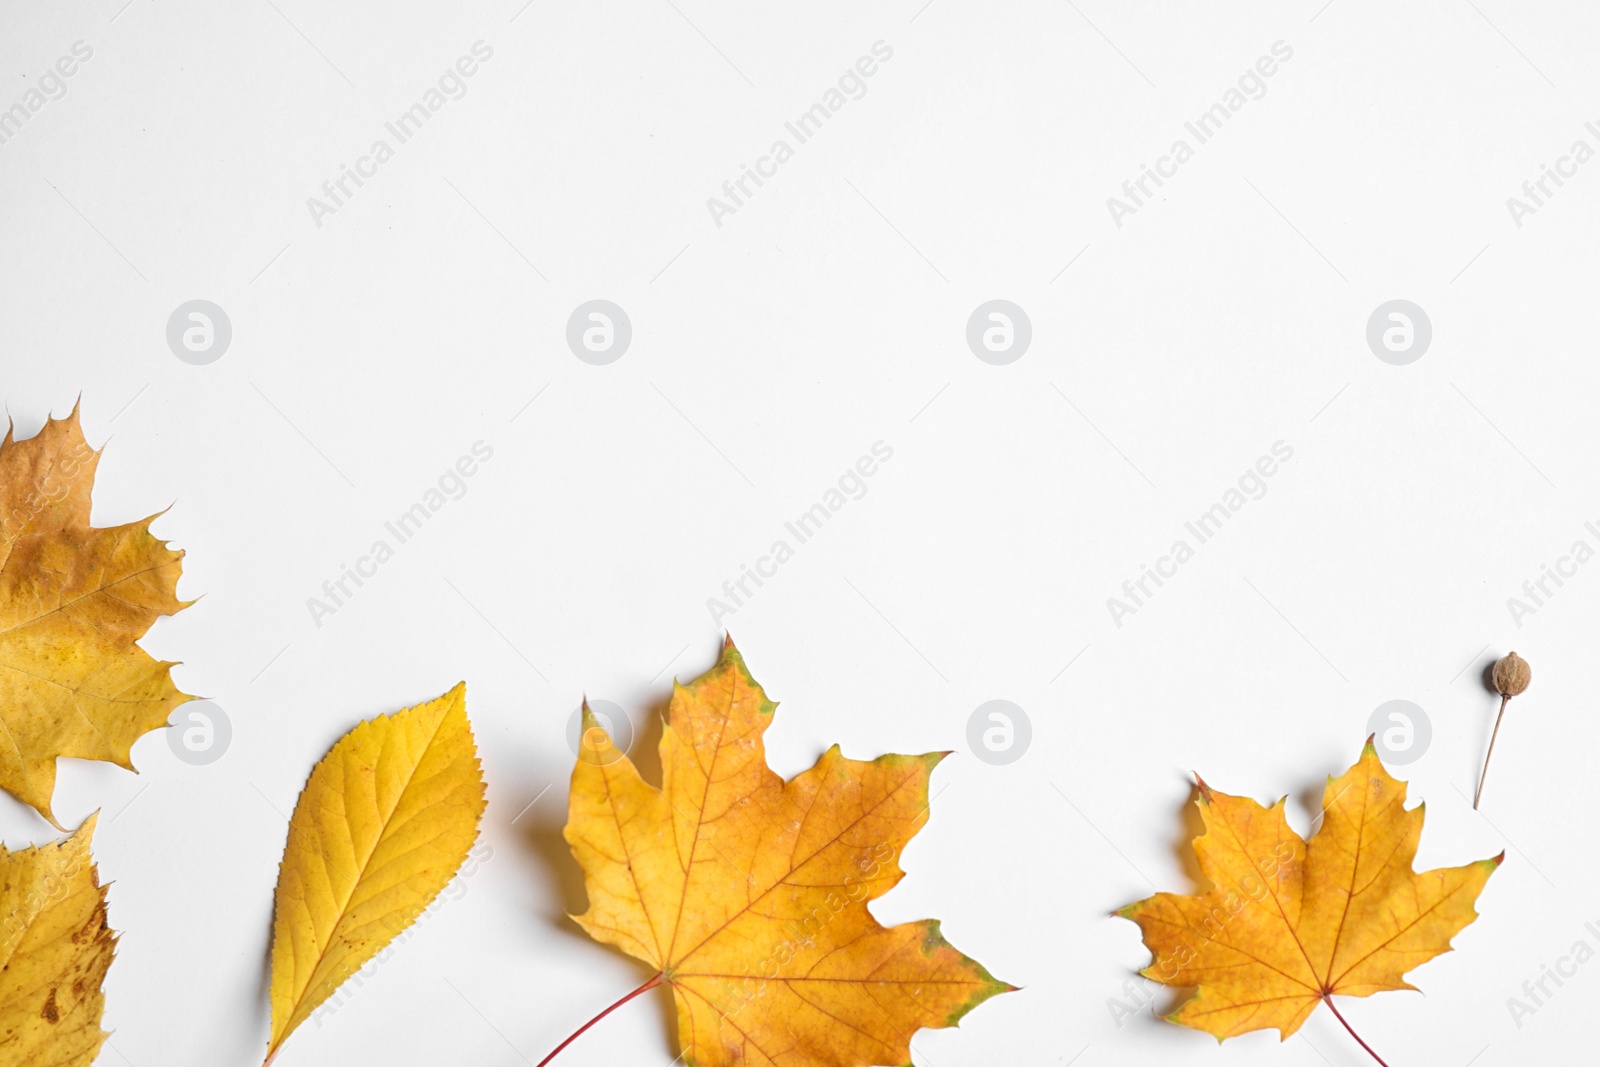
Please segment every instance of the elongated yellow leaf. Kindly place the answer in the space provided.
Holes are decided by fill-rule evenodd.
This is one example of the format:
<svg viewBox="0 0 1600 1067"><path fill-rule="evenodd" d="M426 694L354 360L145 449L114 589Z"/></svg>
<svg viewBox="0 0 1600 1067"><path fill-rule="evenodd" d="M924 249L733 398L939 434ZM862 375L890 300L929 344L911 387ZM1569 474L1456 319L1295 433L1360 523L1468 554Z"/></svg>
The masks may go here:
<svg viewBox="0 0 1600 1067"><path fill-rule="evenodd" d="M91 816L72 836L59 842L15 852L0 849L0 1010L0 1067L90 1067L107 1036L100 1026L104 1005L102 982L113 957L115 939L106 922L106 889L100 886L89 848L97 817Z"/></svg>
<svg viewBox="0 0 1600 1067"><path fill-rule="evenodd" d="M313 771L293 813L276 893L270 996L272 1023L267 1059L270 1064L287 1037L350 976L414 921L453 877L472 847L485 805L485 788L465 707L464 682L436 700L361 724L339 741Z"/></svg>

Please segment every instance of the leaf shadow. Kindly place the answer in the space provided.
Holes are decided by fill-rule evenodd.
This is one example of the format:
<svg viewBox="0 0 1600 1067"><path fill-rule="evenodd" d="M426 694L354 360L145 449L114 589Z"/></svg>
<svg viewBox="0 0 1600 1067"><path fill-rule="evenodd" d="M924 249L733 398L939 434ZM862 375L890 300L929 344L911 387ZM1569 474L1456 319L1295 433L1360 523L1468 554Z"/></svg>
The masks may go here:
<svg viewBox="0 0 1600 1067"><path fill-rule="evenodd" d="M1311 783L1302 788L1293 798L1310 819L1303 836L1307 843L1320 832L1325 821L1324 812L1324 805L1327 799L1327 787L1325 782L1320 784Z"/></svg>
<svg viewBox="0 0 1600 1067"><path fill-rule="evenodd" d="M1197 781L1189 778L1187 795L1178 807L1177 832L1169 844L1194 892L1204 892L1212 886L1201 869L1194 848L1194 841L1205 834L1206 830L1199 806L1200 791ZM1135 986L1139 1018L1136 1024L1159 1032L1170 1026L1160 1017L1172 1012L1196 993L1195 987L1165 985L1143 977L1144 986ZM1130 988L1125 985L1122 993L1127 994Z"/></svg>
<svg viewBox="0 0 1600 1067"><path fill-rule="evenodd" d="M1180 807L1178 820L1180 827L1179 835L1172 843L1173 852L1187 876L1196 887L1209 887L1210 883L1201 870L1194 847L1194 841L1205 834L1205 825L1199 809L1200 791L1197 782L1190 780L1188 793Z"/></svg>
<svg viewBox="0 0 1600 1067"><path fill-rule="evenodd" d="M259 958L259 980L253 1000L253 1006L257 1013L257 1025L252 1031L253 1036L260 1034L266 1035L258 1047L253 1041L250 1047L262 1049L261 1055L265 1056L265 1049L270 1042L272 958L276 936L275 921L276 906L275 901L276 891L274 887L274 902L265 911L269 917L265 927L265 938Z"/></svg>
<svg viewBox="0 0 1600 1067"><path fill-rule="evenodd" d="M520 831L522 843L539 860L539 870L554 882L560 906L557 912L543 915L548 926L568 935L577 935L578 931L568 916L584 912L586 901L582 872L575 863L564 837L564 812L530 817Z"/></svg>

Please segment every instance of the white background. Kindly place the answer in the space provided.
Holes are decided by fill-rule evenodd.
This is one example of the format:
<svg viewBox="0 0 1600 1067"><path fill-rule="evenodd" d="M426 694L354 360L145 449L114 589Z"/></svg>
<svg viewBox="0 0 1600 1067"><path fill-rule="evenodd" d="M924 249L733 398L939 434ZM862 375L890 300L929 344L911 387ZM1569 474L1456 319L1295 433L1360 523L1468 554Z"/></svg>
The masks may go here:
<svg viewBox="0 0 1600 1067"><path fill-rule="evenodd" d="M1325 780L1353 762L1378 704L1408 698L1431 717L1432 748L1398 773L1429 806L1419 867L1508 853L1456 949L1411 975L1423 991L1344 1001L1347 1018L1396 1067L1588 1062L1600 963L1591 963L1518 1028L1506 1004L1600 920L1594 838L1600 563L1583 568L1519 626L1506 604L1600 519L1595 402L1597 161L1516 227L1505 202L1600 118L1596 11L1578 3L1344 0L1190 6L1104 3L727 5L697 0L312 6L302 1L6 3L0 9L0 107L10 107L80 39L94 56L0 151L0 382L19 437L81 402L89 442L104 444L93 519L109 526L173 505L154 529L188 552L180 594L201 599L143 642L232 718L232 748L210 767L181 763L158 732L134 748L139 773L63 760L55 810L69 826L100 808L96 850L120 941L108 982L106 1065L257 1064L264 1046L270 902L289 812L312 764L357 720L433 697L464 678L490 792L482 838L494 852L336 1014L292 1037L280 1065L528 1063L648 975L565 919L584 902L563 841L567 716L585 692L647 719L671 688L712 664L722 632L706 605L879 439L895 453L854 500L725 623L781 710L767 741L774 768L793 775L835 740L853 757L948 748L929 824L906 852L907 880L873 908L884 922L938 916L953 943L1023 989L913 1042L918 1065L1154 1063L1356 1067L1369 1061L1324 1009L1283 1047L1270 1031L1226 1043L1140 1015L1116 1025L1109 1002L1149 954L1113 909L1155 891L1193 889L1191 771L1224 791L1289 801L1303 831ZM1119 628L1105 605L1279 439L1295 454L1216 538ZM320 228L305 205L479 39L495 50L467 87ZM1114 226L1105 203L1281 39L1294 55L1145 208ZM494 459L337 613L315 626L306 604L480 439ZM716 226L705 204L880 39L894 58L744 206ZM556 1062L667 1066L675 1054L665 993L628 1004ZM1495 707L1481 668L1511 647L1532 661L1534 686L1512 706L1480 815L1469 804ZM1433 346L1409 367L1381 363L1364 342L1367 316L1395 297L1416 301L1433 320ZM164 340L168 315L195 297L221 304L234 324L231 349L208 367L180 363ZM566 317L596 296L626 308L635 338L621 361L591 367L565 347ZM991 767L965 750L968 715L994 697L1026 708L1035 736L1019 762ZM1033 345L1009 367L979 362L963 337L973 308L997 296L1027 309ZM53 837L30 810L0 796L0 828L10 846Z"/></svg>

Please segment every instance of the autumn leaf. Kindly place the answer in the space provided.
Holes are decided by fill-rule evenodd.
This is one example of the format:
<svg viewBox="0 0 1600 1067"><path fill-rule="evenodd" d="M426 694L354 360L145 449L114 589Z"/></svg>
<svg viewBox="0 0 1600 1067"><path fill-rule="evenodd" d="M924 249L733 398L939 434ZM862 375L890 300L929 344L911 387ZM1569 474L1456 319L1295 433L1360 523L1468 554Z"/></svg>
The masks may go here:
<svg viewBox="0 0 1600 1067"><path fill-rule="evenodd" d="M97 817L91 816L74 834L62 841L14 852L0 848L0 953L0 1062L8 1067L90 1067L108 1034L100 1028L104 1006L102 983L113 958L115 939L106 918L106 889L101 886L89 849Z"/></svg>
<svg viewBox="0 0 1600 1067"><path fill-rule="evenodd" d="M485 805L485 788L465 707L464 682L439 699L360 724L337 743L313 771L292 816L276 892L270 993L272 1024L267 1060L270 1064L287 1037L336 991L340 984L407 928L451 880L471 849Z"/></svg>
<svg viewBox="0 0 1600 1067"><path fill-rule="evenodd" d="M10 429L0 447L0 718L7 740L0 748L0 785L61 829L50 810L58 756L109 761L132 771L130 748L141 735L166 724L170 711L188 699L170 680L170 663L153 659L136 645L158 616L174 614L188 605L174 597L183 553L172 551L148 530L155 516L121 526L98 528L90 526L90 495L99 456L84 440L76 408L66 420L50 419L34 438L15 442Z"/></svg>
<svg viewBox="0 0 1600 1067"><path fill-rule="evenodd" d="M808 770L787 783L767 767L762 737L776 711L729 640L716 667L688 686L675 684L660 746L664 786L648 785L586 709L584 754L574 768L566 837L585 874L590 909L575 920L593 937L644 961L658 974L637 991L665 984L674 994L683 1061L696 1067L849 1066L909 1063L909 1040L918 1028L953 1026L979 1003L1010 988L945 941L935 920L882 927L866 906L901 880L900 851L928 819L928 779L943 754L884 756L869 762L848 760L833 746Z"/></svg>
<svg viewBox="0 0 1600 1067"><path fill-rule="evenodd" d="M1326 785L1322 826L1306 842L1286 824L1286 797L1270 807L1200 786L1199 806L1207 832L1193 842L1201 870L1213 888L1198 896L1161 893L1117 912L1138 924L1155 961L1140 973L1164 985L1199 988L1167 1019L1223 1038L1274 1027L1286 1041L1322 1001L1350 1029L1331 998L1336 995L1363 997L1382 991L1416 989L1403 979L1411 969L1451 949L1451 938L1477 917L1474 902L1505 854L1463 866L1416 873L1412 867L1424 820L1424 806L1405 810L1406 786L1386 773L1369 738L1357 764Z"/></svg>

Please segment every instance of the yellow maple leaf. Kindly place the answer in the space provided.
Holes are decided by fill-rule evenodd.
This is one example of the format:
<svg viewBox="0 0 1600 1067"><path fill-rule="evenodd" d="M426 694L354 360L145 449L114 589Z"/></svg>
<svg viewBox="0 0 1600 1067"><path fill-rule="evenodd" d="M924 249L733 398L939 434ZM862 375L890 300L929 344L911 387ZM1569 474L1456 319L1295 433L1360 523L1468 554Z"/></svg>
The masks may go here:
<svg viewBox="0 0 1600 1067"><path fill-rule="evenodd" d="M171 615L188 605L174 597L183 553L172 551L148 530L155 516L120 526L96 529L90 525L90 493L99 456L84 440L76 408L66 420L50 419L34 438L15 442L10 429L0 447L0 722L7 738L0 748L0 786L34 808L59 829L50 807L59 756L109 761L132 771L130 747L141 735L164 725L173 709L188 699L170 680L170 664L152 658L136 645L158 616Z"/></svg>
<svg viewBox="0 0 1600 1067"><path fill-rule="evenodd" d="M909 1063L909 1039L918 1028L951 1026L982 1001L1011 988L947 943L933 920L884 928L866 906L901 880L900 852L928 818L928 777L943 755L887 755L869 762L845 759L835 745L809 770L786 782L767 767L762 737L775 711L729 639L715 668L688 686L675 684L660 746L663 787L647 784L591 715L585 715L583 755L574 766L566 837L585 874L590 908L575 920L593 937L642 960L659 973L636 992L662 983L673 990L684 1063L697 1067L843 1067Z"/></svg>
<svg viewBox="0 0 1600 1067"><path fill-rule="evenodd" d="M0 847L0 961L0 1063L10 1067L47 1064L53 1067L90 1067L108 1034L100 1028L104 1005L102 983L113 957L115 940L106 919L106 889L101 886L89 849L97 818L93 815L74 834L60 842L13 852Z"/></svg>
<svg viewBox="0 0 1600 1067"><path fill-rule="evenodd" d="M453 877L471 849L485 805L485 787L465 706L464 682L438 699L360 724L338 741L313 771L292 816L276 892L270 992L272 1021L267 1063L273 1059L288 1036L356 972L416 919Z"/></svg>
<svg viewBox="0 0 1600 1067"><path fill-rule="evenodd" d="M1505 854L1459 867L1417 873L1412 866L1424 822L1425 806L1406 810L1406 785L1386 773L1369 738L1358 762L1340 777L1327 780L1321 826L1306 842L1286 824L1286 797L1270 807L1200 786L1199 806L1207 832L1193 841L1200 869L1213 888L1197 896L1160 893L1116 913L1137 923L1155 960L1141 974L1168 986L1197 987L1197 992L1166 1019L1225 1038L1274 1027L1287 1040L1322 1001L1350 1029L1331 999L1336 995L1364 997L1381 991L1415 989L1403 978L1411 969L1451 949L1451 938L1476 918L1475 900Z"/></svg>

